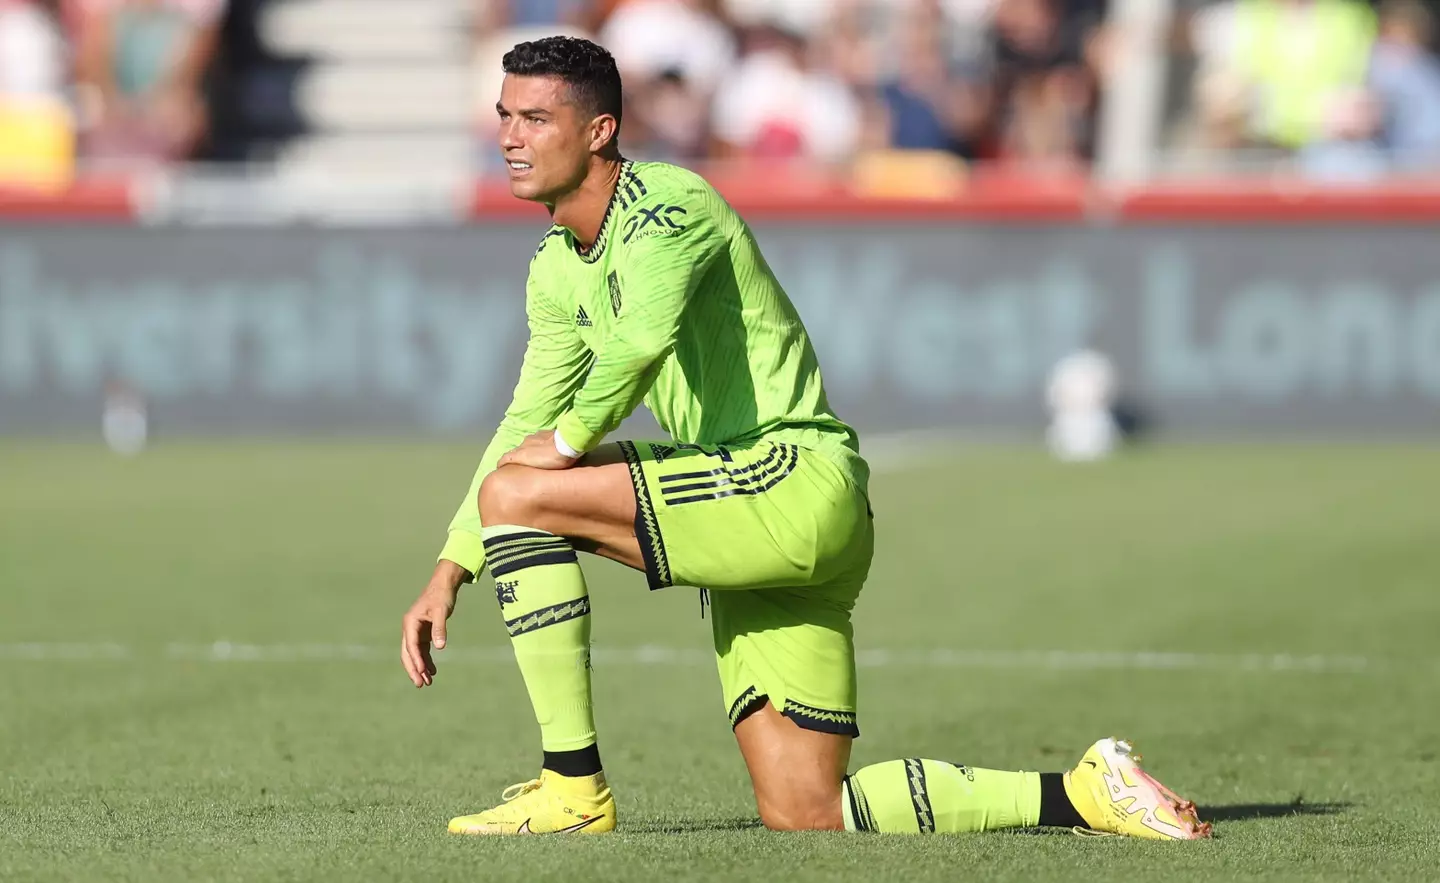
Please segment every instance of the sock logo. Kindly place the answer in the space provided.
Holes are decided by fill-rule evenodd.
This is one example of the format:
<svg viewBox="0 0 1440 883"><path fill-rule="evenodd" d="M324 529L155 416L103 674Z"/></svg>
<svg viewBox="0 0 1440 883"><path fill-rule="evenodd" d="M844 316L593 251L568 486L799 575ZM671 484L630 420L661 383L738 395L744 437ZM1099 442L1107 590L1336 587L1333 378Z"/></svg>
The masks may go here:
<svg viewBox="0 0 1440 883"><path fill-rule="evenodd" d="M516 590L518 586L518 580L513 581L497 581L495 585L497 600L501 606L511 603L515 603L517 599L516 594Z"/></svg>
<svg viewBox="0 0 1440 883"><path fill-rule="evenodd" d="M975 780L975 774L973 770L967 766L962 764L951 764L973 784Z"/></svg>

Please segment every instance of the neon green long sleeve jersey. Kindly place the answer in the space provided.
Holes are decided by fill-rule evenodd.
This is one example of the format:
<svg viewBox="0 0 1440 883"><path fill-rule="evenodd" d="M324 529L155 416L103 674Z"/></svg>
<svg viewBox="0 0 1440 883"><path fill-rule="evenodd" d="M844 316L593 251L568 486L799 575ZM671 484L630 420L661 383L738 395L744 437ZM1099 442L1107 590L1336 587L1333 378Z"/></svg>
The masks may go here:
<svg viewBox="0 0 1440 883"><path fill-rule="evenodd" d="M816 356L801 318L765 260L749 227L709 184L691 171L667 164L626 162L595 243L583 252L568 229L552 227L531 259L526 292L529 339L513 398L454 517L441 556L478 575L485 565L477 491L500 457L534 432L554 428L572 448L585 453L599 445L643 401L677 443L728 444L764 439L794 443L829 455L865 490L869 479L856 432L832 413Z"/></svg>

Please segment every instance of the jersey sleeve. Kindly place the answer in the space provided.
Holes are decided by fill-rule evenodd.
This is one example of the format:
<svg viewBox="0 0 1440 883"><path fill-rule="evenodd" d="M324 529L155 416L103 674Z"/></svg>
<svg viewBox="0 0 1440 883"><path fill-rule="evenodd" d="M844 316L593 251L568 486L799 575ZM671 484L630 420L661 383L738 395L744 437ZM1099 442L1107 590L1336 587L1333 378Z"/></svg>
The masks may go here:
<svg viewBox="0 0 1440 883"><path fill-rule="evenodd" d="M527 287L526 307L529 336L519 378L509 405L449 526L448 539L438 557L455 562L477 577L483 568L485 561L477 496L482 482L495 469L499 459L532 433L551 428L568 407L584 380L593 358L565 313L561 312L554 300L541 292L533 265Z"/></svg>
<svg viewBox="0 0 1440 883"><path fill-rule="evenodd" d="M690 299L727 244L700 189L676 187L635 202L620 218L610 247L620 249L614 271L608 279L614 317L601 353L569 409L558 421L557 432L569 446L582 453L592 450L640 404L674 346Z"/></svg>

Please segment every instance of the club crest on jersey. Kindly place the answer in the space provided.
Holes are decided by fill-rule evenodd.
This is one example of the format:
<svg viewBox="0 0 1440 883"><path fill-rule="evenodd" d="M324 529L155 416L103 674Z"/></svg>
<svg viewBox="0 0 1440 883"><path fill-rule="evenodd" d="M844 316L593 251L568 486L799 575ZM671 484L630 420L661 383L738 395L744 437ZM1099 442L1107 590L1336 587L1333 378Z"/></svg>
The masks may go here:
<svg viewBox="0 0 1440 883"><path fill-rule="evenodd" d="M498 602L502 605L517 602L516 592L518 585L518 580L514 581L497 581L495 585L495 589Z"/></svg>
<svg viewBox="0 0 1440 883"><path fill-rule="evenodd" d="M614 314L617 318L620 312L622 303L622 298L617 271L611 271L608 276L608 284L611 303Z"/></svg>
<svg viewBox="0 0 1440 883"><path fill-rule="evenodd" d="M658 204L650 208L640 208L637 213L629 218L624 225L622 244L628 244L636 235L643 236L684 231L687 227L678 220L688 215L688 211L683 206Z"/></svg>

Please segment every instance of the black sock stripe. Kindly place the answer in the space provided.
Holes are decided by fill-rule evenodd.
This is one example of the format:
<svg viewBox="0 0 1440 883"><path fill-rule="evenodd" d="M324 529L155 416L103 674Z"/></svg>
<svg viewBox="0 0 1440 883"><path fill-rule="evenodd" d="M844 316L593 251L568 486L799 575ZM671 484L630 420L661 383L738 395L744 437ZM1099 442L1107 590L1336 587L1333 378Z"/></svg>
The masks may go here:
<svg viewBox="0 0 1440 883"><path fill-rule="evenodd" d="M513 619L504 621L507 631L512 638L553 625L575 619L589 614L591 610L589 597L585 596L574 601L553 605Z"/></svg>
<svg viewBox="0 0 1440 883"><path fill-rule="evenodd" d="M858 799L862 815L864 817L867 830L874 831L879 831L880 829L868 800L862 788L858 793Z"/></svg>
<svg viewBox="0 0 1440 883"><path fill-rule="evenodd" d="M520 543L510 544L496 547L492 550L487 550L487 556L494 558L504 557L519 552L571 547L570 541L563 539L558 538L549 540L531 540Z"/></svg>
<svg viewBox="0 0 1440 883"><path fill-rule="evenodd" d="M534 539L553 539L558 538L556 535L541 531L526 531L494 536L482 540L484 546L488 551L492 546L501 545L517 540Z"/></svg>
<svg viewBox="0 0 1440 883"><path fill-rule="evenodd" d="M565 751L544 751L542 768L569 777L593 776L601 772L603 768L597 745L593 744L583 748Z"/></svg>
<svg viewBox="0 0 1440 883"><path fill-rule="evenodd" d="M519 555L527 555L532 552L559 552L564 549L576 549L568 540L554 540L554 542L542 542L536 539L536 542L523 544L523 546L506 546L501 549L485 550L485 559L497 562Z"/></svg>
<svg viewBox="0 0 1440 883"><path fill-rule="evenodd" d="M905 763L907 778L915 816L920 833L933 833L935 829L924 769L923 760L918 758L906 758Z"/></svg>
<svg viewBox="0 0 1440 883"><path fill-rule="evenodd" d="M844 778L842 787L847 795L851 816L855 826L855 830L861 832L867 832L871 830L867 820L861 810L861 799L856 795L861 795L860 785L849 775Z"/></svg>
<svg viewBox="0 0 1440 883"><path fill-rule="evenodd" d="M561 550L549 551L531 555L497 564L491 561L490 570L492 577L501 577L520 570L532 567L550 565L578 563L578 556L572 547Z"/></svg>
<svg viewBox="0 0 1440 883"><path fill-rule="evenodd" d="M516 550L559 545L568 545L569 541L563 537L549 536L544 538L529 538L521 540L509 541L487 544L485 548L487 555L492 557Z"/></svg>
<svg viewBox="0 0 1440 883"><path fill-rule="evenodd" d="M1064 773L1038 773L1040 782L1040 807L1037 824L1041 827L1089 828L1090 824L1080 814L1069 798L1064 785Z"/></svg>
<svg viewBox="0 0 1440 883"><path fill-rule="evenodd" d="M535 542L531 544L516 546L498 550L493 554L486 556L491 560L502 561L519 555L573 549L572 545L566 540L551 542Z"/></svg>

